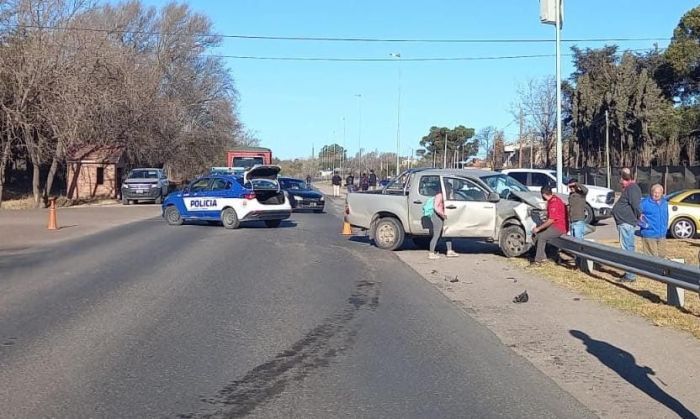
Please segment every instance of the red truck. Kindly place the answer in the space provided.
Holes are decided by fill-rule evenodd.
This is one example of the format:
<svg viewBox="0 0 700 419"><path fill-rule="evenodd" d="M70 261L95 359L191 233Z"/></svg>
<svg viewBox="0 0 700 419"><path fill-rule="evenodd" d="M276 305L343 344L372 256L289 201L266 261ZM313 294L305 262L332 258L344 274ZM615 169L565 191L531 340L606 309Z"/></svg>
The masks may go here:
<svg viewBox="0 0 700 419"><path fill-rule="evenodd" d="M272 164L272 153L270 149L261 147L235 147L228 151L227 152L227 166L235 168L245 168L247 169L256 165L268 165Z"/></svg>

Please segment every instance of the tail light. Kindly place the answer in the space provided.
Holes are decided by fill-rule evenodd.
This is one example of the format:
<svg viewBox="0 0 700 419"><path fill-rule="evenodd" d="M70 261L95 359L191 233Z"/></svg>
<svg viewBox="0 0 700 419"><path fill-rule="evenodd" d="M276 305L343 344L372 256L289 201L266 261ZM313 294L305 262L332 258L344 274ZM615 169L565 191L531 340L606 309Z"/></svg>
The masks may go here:
<svg viewBox="0 0 700 419"><path fill-rule="evenodd" d="M256 196L255 192L248 192L244 197L245 199L249 200L253 200L257 197Z"/></svg>

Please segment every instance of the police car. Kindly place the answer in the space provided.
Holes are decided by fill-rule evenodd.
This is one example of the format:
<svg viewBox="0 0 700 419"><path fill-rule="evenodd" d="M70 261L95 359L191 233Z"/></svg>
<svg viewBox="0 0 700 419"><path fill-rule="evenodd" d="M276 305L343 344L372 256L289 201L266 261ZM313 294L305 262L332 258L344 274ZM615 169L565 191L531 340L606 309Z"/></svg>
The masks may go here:
<svg viewBox="0 0 700 419"><path fill-rule="evenodd" d="M293 210L285 193L281 191L277 178L280 166L256 166L247 171L241 176L222 174L212 174L198 178L182 190L168 195L162 205L162 214L169 225L180 225L185 221L192 220L221 221L226 228L235 229L239 227L241 222L254 221L264 221L268 227L279 227L281 221L290 217Z"/></svg>

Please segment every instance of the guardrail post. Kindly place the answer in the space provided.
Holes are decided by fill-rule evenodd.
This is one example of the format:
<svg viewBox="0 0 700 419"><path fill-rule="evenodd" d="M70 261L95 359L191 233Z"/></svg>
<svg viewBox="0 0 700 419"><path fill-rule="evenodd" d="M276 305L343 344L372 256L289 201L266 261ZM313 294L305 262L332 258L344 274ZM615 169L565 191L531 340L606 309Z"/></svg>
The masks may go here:
<svg viewBox="0 0 700 419"><path fill-rule="evenodd" d="M577 256L576 259L578 263L578 267L580 270L582 272L589 275L593 273L595 264L596 263L591 260L587 259L581 256ZM585 239L584 237L584 240L592 242L595 242L595 240L589 239Z"/></svg>
<svg viewBox="0 0 700 419"><path fill-rule="evenodd" d="M684 307L684 294L685 290L670 284L667 284L667 304L677 307L682 308ZM681 263L685 263L685 259L671 259L671 261Z"/></svg>

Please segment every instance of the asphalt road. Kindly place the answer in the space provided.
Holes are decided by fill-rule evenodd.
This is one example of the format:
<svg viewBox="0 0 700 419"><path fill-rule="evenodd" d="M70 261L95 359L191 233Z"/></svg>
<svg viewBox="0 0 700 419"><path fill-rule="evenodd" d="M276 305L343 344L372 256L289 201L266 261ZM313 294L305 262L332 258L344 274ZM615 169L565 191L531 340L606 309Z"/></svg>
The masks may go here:
<svg viewBox="0 0 700 419"><path fill-rule="evenodd" d="M0 417L242 417L431 417L593 417L590 412L457 307L392 254L339 236L340 220L335 214L299 214L276 230L260 226L233 231L206 225L168 226L160 219L142 221L53 247L0 257Z"/></svg>

